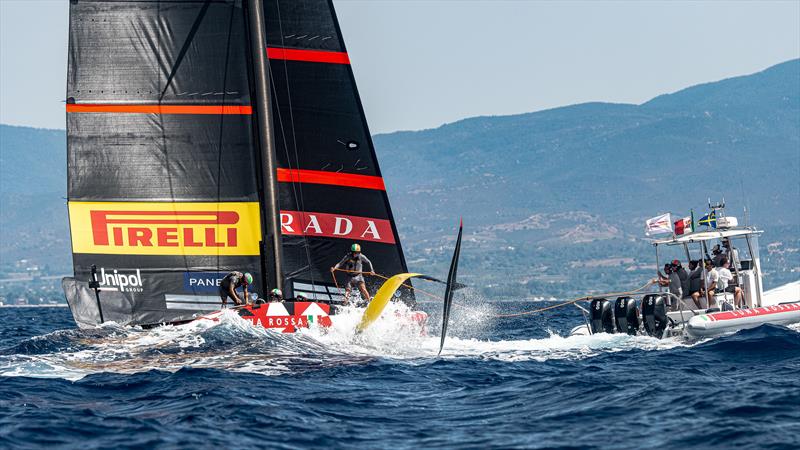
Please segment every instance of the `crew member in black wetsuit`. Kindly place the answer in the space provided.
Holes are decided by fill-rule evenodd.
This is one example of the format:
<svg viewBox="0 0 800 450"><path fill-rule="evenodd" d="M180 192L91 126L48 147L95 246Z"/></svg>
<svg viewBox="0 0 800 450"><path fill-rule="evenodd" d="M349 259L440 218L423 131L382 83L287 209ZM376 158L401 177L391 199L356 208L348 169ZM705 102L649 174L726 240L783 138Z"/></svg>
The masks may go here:
<svg viewBox="0 0 800 450"><path fill-rule="evenodd" d="M355 243L351 247L349 253L343 257L341 261L331 268L332 273L339 269L344 269L347 278L344 285L345 289L345 303L349 302L350 296L353 288L357 287L361 293L363 302L369 302L371 297L366 287L363 275L363 267L366 263L369 267L367 274L374 275L374 269L372 263L366 256L361 253L361 248L359 244Z"/></svg>
<svg viewBox="0 0 800 450"><path fill-rule="evenodd" d="M245 304L248 298L248 286L252 284L253 278L251 274L234 271L226 275L220 282L219 294L222 302L223 308L226 306L228 298L232 299L235 305L239 306ZM238 297L236 291L238 287L243 287L243 300Z"/></svg>

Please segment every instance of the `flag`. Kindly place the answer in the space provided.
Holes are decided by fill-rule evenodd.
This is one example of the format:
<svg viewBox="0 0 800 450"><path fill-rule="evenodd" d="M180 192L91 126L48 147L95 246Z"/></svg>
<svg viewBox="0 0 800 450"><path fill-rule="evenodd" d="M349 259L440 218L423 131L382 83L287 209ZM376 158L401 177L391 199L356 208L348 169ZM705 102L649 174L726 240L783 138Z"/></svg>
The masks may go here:
<svg viewBox="0 0 800 450"><path fill-rule="evenodd" d="M674 222L674 235L681 235L693 232L693 221L691 215L680 219Z"/></svg>
<svg viewBox="0 0 800 450"><path fill-rule="evenodd" d="M666 213L659 216L654 217L646 221L646 233L648 236L650 235L662 233L672 233L671 219L670 214Z"/></svg>
<svg viewBox="0 0 800 450"><path fill-rule="evenodd" d="M715 228L717 227L717 223L715 211L711 211L713 212L707 214L701 218L698 222L699 225L704 225L708 227Z"/></svg>

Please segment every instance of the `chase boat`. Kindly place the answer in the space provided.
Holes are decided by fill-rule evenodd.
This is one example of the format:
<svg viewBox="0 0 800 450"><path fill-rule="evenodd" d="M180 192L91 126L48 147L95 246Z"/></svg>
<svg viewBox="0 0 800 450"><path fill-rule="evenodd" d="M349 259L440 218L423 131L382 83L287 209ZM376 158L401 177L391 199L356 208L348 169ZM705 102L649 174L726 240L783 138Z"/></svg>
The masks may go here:
<svg viewBox="0 0 800 450"><path fill-rule="evenodd" d="M610 300L606 298L592 298L587 309L576 304L583 314L587 324L576 327L571 331L571 335L589 335L597 333L626 333L630 335L643 334L659 338L676 337L696 339L725 334L766 324L786 325L800 322L800 283L793 283L789 289L782 289L777 295L763 292L761 265L759 255L758 237L764 232L749 226L739 226L736 217L724 217L724 203L712 207L715 219L714 228L652 241L655 251L656 267L659 267L659 248L679 248L689 260L693 250L699 251L701 263L708 258L707 253L710 244L717 242L727 242L735 283L742 291L744 304L740 307L736 306L733 292L716 292L711 305L701 304L706 308L699 309L691 297L679 298L664 287L659 288L659 292L625 296ZM701 280L705 280L707 274L704 267Z"/></svg>

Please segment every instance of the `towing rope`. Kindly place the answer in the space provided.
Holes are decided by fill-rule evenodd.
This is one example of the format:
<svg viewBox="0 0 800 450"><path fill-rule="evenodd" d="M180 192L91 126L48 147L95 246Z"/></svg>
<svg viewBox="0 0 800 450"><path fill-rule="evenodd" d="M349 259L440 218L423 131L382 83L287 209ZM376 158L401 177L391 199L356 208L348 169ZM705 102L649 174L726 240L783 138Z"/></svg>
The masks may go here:
<svg viewBox="0 0 800 450"><path fill-rule="evenodd" d="M587 301L596 298L605 297L609 297L638 294L643 292L651 285L656 283L656 280L649 280L647 283L633 290L616 292L602 293L575 298L558 304L532 310L517 313L503 314L495 314L491 317L502 318L509 318L530 315L565 306L571 305L581 301ZM372 272L355 271L337 268L333 270L349 273L356 273L369 276L374 276L384 280L388 280L387 276ZM421 293L433 298L442 302L442 298L434 294L425 291L417 287L406 284L402 284L402 286ZM465 306L454 303L456 306L463 307ZM422 302L417 303L432 303L434 302Z"/></svg>
<svg viewBox="0 0 800 450"><path fill-rule="evenodd" d="M504 314L498 314L494 316L496 317L504 318L521 316L533 314L573 304L582 301L587 301L595 298L604 297L608 297L638 294L655 282L651 280L637 289L627 291L604 293L597 294L589 296L585 296L577 298L561 303L542 308L518 313Z"/></svg>

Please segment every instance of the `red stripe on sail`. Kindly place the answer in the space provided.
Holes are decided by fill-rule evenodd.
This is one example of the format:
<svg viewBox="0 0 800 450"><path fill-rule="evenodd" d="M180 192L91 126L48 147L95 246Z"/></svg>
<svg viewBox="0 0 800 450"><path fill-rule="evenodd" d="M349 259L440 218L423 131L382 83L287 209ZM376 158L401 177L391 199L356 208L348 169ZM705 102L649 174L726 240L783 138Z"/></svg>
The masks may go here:
<svg viewBox="0 0 800 450"><path fill-rule="evenodd" d="M248 105L170 105L148 104L74 104L68 103L65 110L69 113L123 113L146 114L186 114L209 115L252 115L252 107Z"/></svg>
<svg viewBox="0 0 800 450"><path fill-rule="evenodd" d="M268 58L273 59L298 61L338 64L350 64L349 55L345 52L322 51L312 50L305 50L271 47L267 47L267 54Z"/></svg>
<svg viewBox="0 0 800 450"><path fill-rule="evenodd" d="M293 182L330 185L379 190L385 191L385 186L382 177L365 175L309 170L278 168L277 172L278 182Z"/></svg>
<svg viewBox="0 0 800 450"><path fill-rule="evenodd" d="M280 215L282 235L336 238L351 240L368 241L395 244L395 238L392 230L392 226L389 220L365 217L323 213L281 210Z"/></svg>

